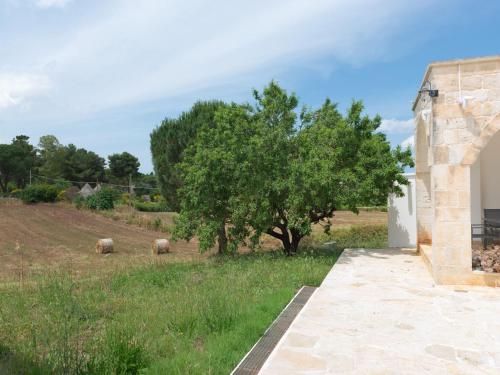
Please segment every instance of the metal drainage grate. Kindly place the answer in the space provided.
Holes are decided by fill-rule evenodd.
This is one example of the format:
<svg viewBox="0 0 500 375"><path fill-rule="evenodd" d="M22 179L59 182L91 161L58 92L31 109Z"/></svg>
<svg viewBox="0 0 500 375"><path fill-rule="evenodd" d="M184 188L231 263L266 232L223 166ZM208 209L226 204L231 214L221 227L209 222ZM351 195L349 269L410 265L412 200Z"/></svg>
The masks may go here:
<svg viewBox="0 0 500 375"><path fill-rule="evenodd" d="M257 374L268 357L279 341L283 336L295 318L312 295L316 289L315 287L303 286L292 300L285 308L278 317L271 325L264 334L233 371L231 375L252 375Z"/></svg>

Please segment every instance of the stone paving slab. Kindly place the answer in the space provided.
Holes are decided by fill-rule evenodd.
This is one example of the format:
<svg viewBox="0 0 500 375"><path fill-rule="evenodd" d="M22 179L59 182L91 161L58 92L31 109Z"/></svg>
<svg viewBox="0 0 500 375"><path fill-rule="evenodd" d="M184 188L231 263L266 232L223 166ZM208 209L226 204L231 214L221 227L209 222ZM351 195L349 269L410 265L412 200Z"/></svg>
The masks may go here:
<svg viewBox="0 0 500 375"><path fill-rule="evenodd" d="M436 286L421 259L414 252L393 249L377 250L362 250L345 250L322 284L307 303L278 344L260 371L260 375L325 374L440 374L500 374L500 288Z"/></svg>

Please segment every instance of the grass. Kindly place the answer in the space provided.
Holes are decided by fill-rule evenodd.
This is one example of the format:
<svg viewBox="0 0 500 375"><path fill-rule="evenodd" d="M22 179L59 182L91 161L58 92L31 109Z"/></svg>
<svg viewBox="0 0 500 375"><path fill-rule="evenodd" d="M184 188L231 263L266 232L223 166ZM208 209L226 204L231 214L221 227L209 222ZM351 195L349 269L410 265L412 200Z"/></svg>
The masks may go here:
<svg viewBox="0 0 500 375"><path fill-rule="evenodd" d="M386 224L370 224L366 225L354 225L332 229L330 233L326 234L322 232L317 232L303 241L310 246L319 246L326 242L335 241L337 249L342 250L346 248L383 248L387 247L388 241L388 232Z"/></svg>
<svg viewBox="0 0 500 375"><path fill-rule="evenodd" d="M387 242L386 213L364 211L357 215L346 212L337 212L334 218L334 228L329 235L321 234L321 227L315 227L311 236L303 240L303 250L297 257L284 257L281 251L252 253L222 258L198 254L196 241L172 244L172 252L159 258L151 258L149 244L159 233L144 228L166 231L172 223L173 213L140 213L127 206L103 213L110 218L62 204L27 206L15 202L3 203L0 219L0 232L9 233L8 237L0 237L0 275L15 272L20 263L36 268L39 272L31 271L25 282L0 284L0 374L228 374L253 345L302 285L319 285L338 257L338 252L322 253L311 249L327 241L336 240L339 251L346 247L385 247ZM117 252L108 257L96 256L94 249L96 238L115 238ZM57 265L54 269L68 267L63 255L70 257L71 272L48 272L49 266ZM18 238L23 252L14 250ZM266 248L276 246L271 241Z"/></svg>
<svg viewBox="0 0 500 375"><path fill-rule="evenodd" d="M12 288L0 292L0 373L29 374L228 374L252 346L302 285L319 285L338 257L338 252L323 253L305 251L295 257L285 257L279 252L253 253L231 257L215 258L199 262L171 264L153 264L124 272L113 273L104 279L83 282L73 279L65 274L52 274L36 285L21 290Z"/></svg>
<svg viewBox="0 0 500 375"><path fill-rule="evenodd" d="M95 211L99 214L105 217L110 218L116 221L120 221L130 225L134 225L143 228L157 231L169 234L173 231L173 219L175 213L151 210L150 211L137 209L134 204L133 208L127 205L119 205L112 210Z"/></svg>

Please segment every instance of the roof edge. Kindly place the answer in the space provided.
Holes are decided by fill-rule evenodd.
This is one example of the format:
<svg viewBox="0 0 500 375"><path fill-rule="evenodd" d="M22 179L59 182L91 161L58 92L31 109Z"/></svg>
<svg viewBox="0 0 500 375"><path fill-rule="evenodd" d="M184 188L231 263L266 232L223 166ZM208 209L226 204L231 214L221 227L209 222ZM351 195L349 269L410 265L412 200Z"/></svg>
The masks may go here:
<svg viewBox="0 0 500 375"><path fill-rule="evenodd" d="M418 87L422 87L422 86L428 78L429 75L432 68L438 66L463 65L484 62L493 61L497 60L500 61L500 55L489 55L491 56L478 57L457 59L433 61L434 62L429 63L424 73L423 79L421 81L421 85ZM414 111L422 93L419 92L413 102L412 111Z"/></svg>

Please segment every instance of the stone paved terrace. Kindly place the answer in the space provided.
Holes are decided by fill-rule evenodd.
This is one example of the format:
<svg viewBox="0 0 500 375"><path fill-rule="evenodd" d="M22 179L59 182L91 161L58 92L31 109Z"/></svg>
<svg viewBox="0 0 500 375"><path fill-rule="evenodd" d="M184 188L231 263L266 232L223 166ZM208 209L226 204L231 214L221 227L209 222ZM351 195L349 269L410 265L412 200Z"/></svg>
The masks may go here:
<svg viewBox="0 0 500 375"><path fill-rule="evenodd" d="M422 260L413 251L389 250L346 250L318 289L300 313L261 369L261 375L300 374L440 374L500 374L500 288L436 286Z"/></svg>

